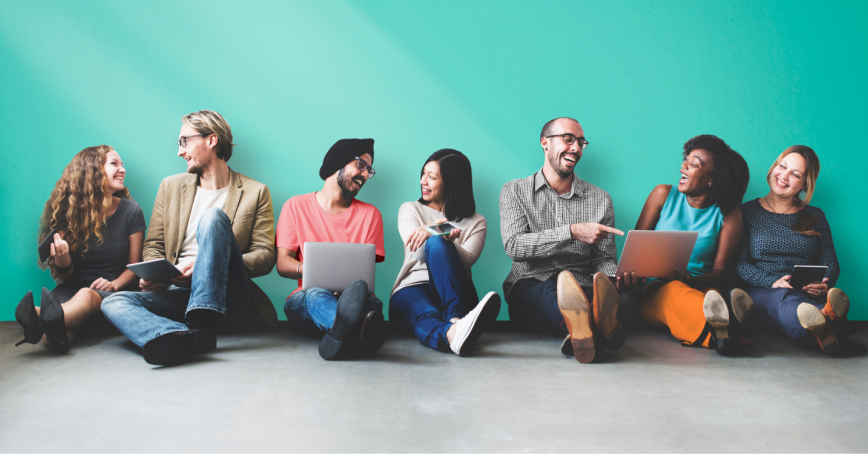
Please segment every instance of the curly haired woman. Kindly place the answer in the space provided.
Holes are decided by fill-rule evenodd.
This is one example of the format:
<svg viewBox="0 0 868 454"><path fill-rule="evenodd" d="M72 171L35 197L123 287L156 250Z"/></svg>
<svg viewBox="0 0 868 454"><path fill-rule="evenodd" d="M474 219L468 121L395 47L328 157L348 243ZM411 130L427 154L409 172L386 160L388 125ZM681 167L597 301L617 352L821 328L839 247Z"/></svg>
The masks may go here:
<svg viewBox="0 0 868 454"><path fill-rule="evenodd" d="M636 230L699 231L687 269L686 275L671 281L654 281L644 289L640 315L647 322L668 327L673 336L685 344L714 348L719 354L730 356L737 353L741 344L729 337L730 309L719 291L726 288L738 254L742 232L742 213L739 207L749 182L749 171L745 160L718 137L711 135L699 135L684 143L680 178L677 185L658 185L649 195L636 226ZM739 322L743 322L752 310L753 303L747 293L738 288L731 291L731 309Z"/></svg>
<svg viewBox="0 0 868 454"><path fill-rule="evenodd" d="M77 154L66 168L47 201L41 218L38 239L42 242L54 230L49 259L39 267L49 268L57 284L53 291L42 290L41 307L35 307L32 292L28 292L18 305L15 318L24 329L24 339L15 346L25 342L35 344L42 340L58 353L66 353L76 331L88 321L99 323L100 304L105 296L122 289L134 289L136 281L134 274L125 268L127 264L141 261L145 223L141 208L130 196L124 185L125 171L119 154L109 145L86 148Z"/></svg>

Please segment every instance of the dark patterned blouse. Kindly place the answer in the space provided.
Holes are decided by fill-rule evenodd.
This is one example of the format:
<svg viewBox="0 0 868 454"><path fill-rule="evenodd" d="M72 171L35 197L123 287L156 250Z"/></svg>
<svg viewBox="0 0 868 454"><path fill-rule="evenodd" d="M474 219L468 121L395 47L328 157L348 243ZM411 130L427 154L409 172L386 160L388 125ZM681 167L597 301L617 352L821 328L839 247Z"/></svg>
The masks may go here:
<svg viewBox="0 0 868 454"><path fill-rule="evenodd" d="M739 258L736 265L737 276L747 284L749 288L770 288L772 284L783 276L792 274L794 265L811 265L828 267L825 277L829 279L828 284L830 288L834 286L840 274L840 269L834 246L830 228L823 211L810 205L804 208L818 220L816 229L821 235L807 235L795 232L791 228L797 220L798 214L778 214L767 210L760 205L759 198L741 205L744 219L744 227Z"/></svg>

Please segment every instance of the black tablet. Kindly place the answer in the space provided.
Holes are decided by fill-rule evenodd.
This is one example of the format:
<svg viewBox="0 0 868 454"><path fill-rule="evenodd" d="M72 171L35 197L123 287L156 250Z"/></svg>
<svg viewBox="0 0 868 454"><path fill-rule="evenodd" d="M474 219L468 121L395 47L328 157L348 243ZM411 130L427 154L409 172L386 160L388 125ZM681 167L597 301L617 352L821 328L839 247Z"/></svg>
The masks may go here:
<svg viewBox="0 0 868 454"><path fill-rule="evenodd" d="M57 229L52 229L49 233L47 237L40 243L38 247L38 251L40 259L40 262L45 262L50 256L50 246L54 240L53 238L56 233L58 233Z"/></svg>
<svg viewBox="0 0 868 454"><path fill-rule="evenodd" d="M815 266L795 265L789 282L793 289L800 290L807 284L821 283L828 269L826 266Z"/></svg>
<svg viewBox="0 0 868 454"><path fill-rule="evenodd" d="M180 270L164 258L136 263L128 264L127 268L134 272L138 276L143 279L155 282L165 282L182 274Z"/></svg>

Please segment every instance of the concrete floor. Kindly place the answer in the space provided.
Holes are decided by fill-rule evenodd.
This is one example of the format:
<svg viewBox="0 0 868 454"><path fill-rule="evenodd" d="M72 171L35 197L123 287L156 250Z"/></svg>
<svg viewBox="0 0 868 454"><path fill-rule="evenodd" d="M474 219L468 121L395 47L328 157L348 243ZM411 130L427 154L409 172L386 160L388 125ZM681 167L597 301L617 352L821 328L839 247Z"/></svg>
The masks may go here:
<svg viewBox="0 0 868 454"><path fill-rule="evenodd" d="M597 364L584 365L560 355L558 339L512 332L504 324L482 337L476 357L464 358L427 349L412 337L392 336L376 358L349 362L324 362L317 354L317 341L283 331L219 337L218 350L191 364L169 368L152 367L143 361L136 347L120 336L100 337L76 344L68 355L58 357L42 346L12 346L22 332L14 322L0 322L0 452L263 451L345 452L602 451L802 452L864 451L868 448L868 358L830 359L774 336L755 337L752 357L731 359L703 349L685 348L665 333L647 330L629 331L626 346ZM868 332L853 337L868 344Z"/></svg>

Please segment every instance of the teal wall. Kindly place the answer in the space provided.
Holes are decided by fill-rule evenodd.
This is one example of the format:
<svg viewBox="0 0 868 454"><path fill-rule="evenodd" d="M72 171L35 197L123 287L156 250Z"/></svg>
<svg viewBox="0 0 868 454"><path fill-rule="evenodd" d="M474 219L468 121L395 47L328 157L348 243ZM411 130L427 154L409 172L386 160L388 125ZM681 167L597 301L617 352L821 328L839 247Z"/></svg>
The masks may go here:
<svg viewBox="0 0 868 454"><path fill-rule="evenodd" d="M395 1L228 2L0 1L0 144L4 166L0 186L4 215L0 227L3 248L0 320L13 320L14 307L25 291L51 285L50 276L36 267L36 229L43 204L68 160L83 147L106 143L115 146L127 165L127 185L149 219L160 179L186 170L175 145L182 114L201 109L216 109L230 121L238 146L230 163L235 170L270 185L277 214L286 198L322 188L317 173L323 155L335 140L348 137L375 137L377 176L361 191L360 198L377 206L384 216L387 260L377 268L379 293L386 297L403 260L395 219L400 203L418 198L418 173L427 155L442 147L456 148L467 154L474 166L477 206L489 222L488 244L474 270L478 291L498 290L511 265L499 236L498 194L503 182L535 173L544 159L536 137L545 120L564 115L579 118L591 144L578 166L577 175L607 190L614 199L618 229L632 229L648 192L657 184L677 181L682 143L698 133L718 134L747 159L753 177L746 198L760 197L768 191L762 175L785 147L803 143L817 149L823 166L813 204L825 210L832 228L843 272L838 284L852 295L852 318L868 319L867 292L857 284L866 275L865 200L858 194L868 162L860 136L866 125L866 2L752 1L534 1L413 2ZM257 280L278 307L296 284L273 274Z"/></svg>

